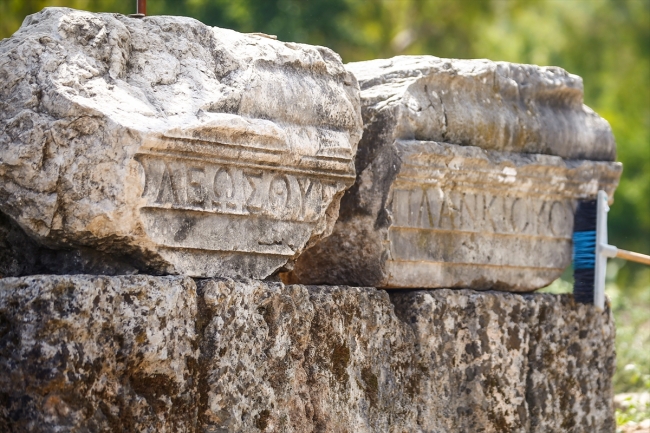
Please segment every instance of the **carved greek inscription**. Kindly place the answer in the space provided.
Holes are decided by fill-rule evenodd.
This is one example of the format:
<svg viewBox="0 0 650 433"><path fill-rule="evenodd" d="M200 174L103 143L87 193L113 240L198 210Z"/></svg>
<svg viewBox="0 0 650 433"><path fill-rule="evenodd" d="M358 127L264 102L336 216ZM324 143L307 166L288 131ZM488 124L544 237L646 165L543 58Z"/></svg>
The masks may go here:
<svg viewBox="0 0 650 433"><path fill-rule="evenodd" d="M392 198L392 210L395 227L467 231L472 232L488 232L506 234L523 234L567 238L571 236L573 213L570 201L545 200L528 197L510 197L486 193L474 193L458 191L444 191L438 187L402 189L394 190Z"/></svg>
<svg viewBox="0 0 650 433"><path fill-rule="evenodd" d="M178 159L172 160L140 155L138 160L144 168L145 184L143 195L149 206L166 208L185 208L220 213L246 215L261 215L284 220L314 222L322 215L324 205L328 206L335 192L342 188L334 182L325 182L316 178L274 171L204 163L199 161Z"/></svg>

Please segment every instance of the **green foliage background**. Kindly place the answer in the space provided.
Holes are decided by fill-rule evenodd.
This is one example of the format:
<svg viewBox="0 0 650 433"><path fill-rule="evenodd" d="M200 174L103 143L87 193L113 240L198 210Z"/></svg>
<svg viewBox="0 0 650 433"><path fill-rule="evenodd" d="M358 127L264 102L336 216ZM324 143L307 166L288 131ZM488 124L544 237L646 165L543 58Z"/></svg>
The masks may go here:
<svg viewBox="0 0 650 433"><path fill-rule="evenodd" d="M261 32L277 35L280 40L325 45L340 53L345 62L407 54L431 54L441 57L478 58L544 65L558 65L584 78L586 103L610 122L618 143L618 159L624 163L624 173L610 213L610 242L619 247L650 254L650 0L206 0L148 0L148 13L191 16L207 24L248 32ZM610 294L613 298L620 334L630 334L627 346L619 346L619 366L634 364L641 374L650 377L650 282L650 270L616 261L610 272ZM0 0L0 37L8 37L19 27L24 17L47 6L65 6L93 11L135 13L135 0ZM616 385L620 391L636 388L635 381Z"/></svg>

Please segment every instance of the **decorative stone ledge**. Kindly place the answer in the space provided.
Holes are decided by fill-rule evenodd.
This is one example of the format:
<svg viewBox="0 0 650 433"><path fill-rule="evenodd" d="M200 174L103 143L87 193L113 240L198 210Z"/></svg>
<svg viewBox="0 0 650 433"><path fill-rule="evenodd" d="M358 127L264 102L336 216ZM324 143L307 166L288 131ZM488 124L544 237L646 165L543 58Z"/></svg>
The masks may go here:
<svg viewBox="0 0 650 433"><path fill-rule="evenodd" d="M350 63L345 66L358 80L361 88L362 110L366 127L372 130L367 138L384 138L410 140L436 141L500 151L556 155L564 158L609 161L615 160L615 140L608 122L583 103L583 79L558 67L499 62L483 59L448 59L425 55L421 56L403 56Z"/></svg>

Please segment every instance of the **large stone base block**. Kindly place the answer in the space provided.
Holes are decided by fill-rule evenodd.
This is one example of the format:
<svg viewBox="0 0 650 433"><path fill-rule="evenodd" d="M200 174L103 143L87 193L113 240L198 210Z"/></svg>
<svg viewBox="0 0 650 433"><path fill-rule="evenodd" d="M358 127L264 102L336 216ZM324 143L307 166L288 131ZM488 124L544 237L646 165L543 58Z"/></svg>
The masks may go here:
<svg viewBox="0 0 650 433"><path fill-rule="evenodd" d="M569 296L483 292L467 290L402 291L387 292L370 288L301 286L228 279L199 280L177 277L38 276L0 279L0 431L7 432L403 432L614 432L611 378L614 370L614 326L610 312L575 304Z"/></svg>

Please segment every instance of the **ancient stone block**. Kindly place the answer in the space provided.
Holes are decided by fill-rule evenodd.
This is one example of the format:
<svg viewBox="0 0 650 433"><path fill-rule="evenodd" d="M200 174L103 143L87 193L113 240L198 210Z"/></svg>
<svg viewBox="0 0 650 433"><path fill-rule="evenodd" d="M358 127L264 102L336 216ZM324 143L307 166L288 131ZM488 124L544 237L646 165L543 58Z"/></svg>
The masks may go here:
<svg viewBox="0 0 650 433"><path fill-rule="evenodd" d="M476 60L455 60L409 56L348 64L348 69L358 77L361 88L362 112L365 125L356 160L357 182L344 198L334 234L303 254L285 281L313 284L346 284L385 287L448 287L495 288L514 291L528 291L543 287L559 276L569 263L575 200L594 197L599 187L612 195L621 172L621 164L609 163L615 157L615 145L609 124L582 103L582 79L561 69Z"/></svg>
<svg viewBox="0 0 650 433"><path fill-rule="evenodd" d="M477 289L495 288L512 291L530 291L547 285L559 276L571 261L571 242L574 208L578 199L594 198L599 189L605 189L611 196L621 173L620 163L566 160L555 156L488 151L475 147L432 142L399 140L384 148L361 172L355 185L344 198L340 218L331 237L323 240L302 255L288 279L293 282L368 285L383 287L469 287Z"/></svg>
<svg viewBox="0 0 650 433"><path fill-rule="evenodd" d="M468 431L537 433L548 432L613 432L615 427L612 378L615 368L614 325L610 309L602 313L591 306L577 305L569 295L483 293L466 290L435 290L431 291L392 291L391 296L397 315L412 327L418 342L418 359L422 374L419 378L418 420L425 427L420 431ZM439 365L454 365L448 370L437 369Z"/></svg>
<svg viewBox="0 0 650 433"><path fill-rule="evenodd" d="M4 432L99 431L156 432L376 432L380 431L437 432L540 432L603 433L614 431L612 382L614 367L614 326L610 312L574 303L570 296L450 290L388 292L371 288L305 286L224 279L194 281L177 277L144 277L40 276L0 279L0 430Z"/></svg>
<svg viewBox="0 0 650 433"><path fill-rule="evenodd" d="M429 140L506 151L557 155L565 158L614 161L615 155L615 142L609 124L583 103L583 84L581 78L557 67L543 67L485 60L442 59L431 56L400 56L393 58L352 63L345 65L359 80L367 136L364 140L371 149L386 141L397 139Z"/></svg>
<svg viewBox="0 0 650 433"><path fill-rule="evenodd" d="M195 327L196 313L196 288L192 279L179 277L126 276L119 277L65 276L36 276L32 277L0 279L0 432L54 432L71 431L98 432L194 432L193 421L196 417L196 383L191 381L198 357Z"/></svg>
<svg viewBox="0 0 650 433"><path fill-rule="evenodd" d="M114 256L125 256L132 267L156 273L181 273L196 276L228 275L264 278L296 256L306 246L332 230L342 193L354 180L353 160L361 131L358 85L336 54L326 48L290 43L206 26L189 18L156 16L134 19L114 14L96 14L60 8L49 8L27 18L18 33L0 42L0 192L0 211L10 217L26 234L48 248L82 251L88 248Z"/></svg>

